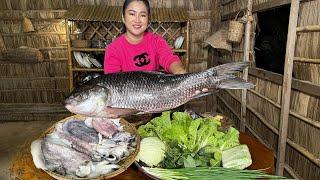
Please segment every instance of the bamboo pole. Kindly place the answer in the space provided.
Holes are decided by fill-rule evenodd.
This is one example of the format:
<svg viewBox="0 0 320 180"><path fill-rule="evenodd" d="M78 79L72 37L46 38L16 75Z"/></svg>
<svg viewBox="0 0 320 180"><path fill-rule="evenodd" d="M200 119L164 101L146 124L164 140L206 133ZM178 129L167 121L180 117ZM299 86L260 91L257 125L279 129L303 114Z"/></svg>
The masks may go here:
<svg viewBox="0 0 320 180"><path fill-rule="evenodd" d="M244 50L244 54L243 61L249 61L250 49L249 51L250 46L250 42L251 24L250 18L252 15L252 10L253 2L252 0L248 0L246 15L247 16L247 20L245 28L245 33ZM243 88L242 93L241 110L241 114L240 131L245 132L246 124L246 117L247 99L247 90ZM243 72L243 78L246 82L248 79L248 68L245 68Z"/></svg>
<svg viewBox="0 0 320 180"><path fill-rule="evenodd" d="M186 40L187 46L186 44L187 48L186 46L187 50L185 64L186 68L185 66L187 72L189 72L189 64L190 58L189 60L190 56L190 31L189 33L190 29L190 22L188 19L187 23L187 27L185 28L187 28L186 33L187 33Z"/></svg>
<svg viewBox="0 0 320 180"><path fill-rule="evenodd" d="M303 178L296 174L294 170L287 164L286 165L285 163L284 168L294 179L303 179Z"/></svg>
<svg viewBox="0 0 320 180"><path fill-rule="evenodd" d="M73 89L73 79L72 62L72 53L71 48L70 31L71 31L70 28L71 28L69 24L68 25L69 21L68 19L65 20L66 32L67 47L68 51L68 62L69 78L69 91L71 92Z"/></svg>
<svg viewBox="0 0 320 180"><path fill-rule="evenodd" d="M320 64L320 59L314 59L299 57L294 57L293 61L294 60L296 62L309 63L316 64Z"/></svg>
<svg viewBox="0 0 320 180"><path fill-rule="evenodd" d="M277 153L276 174L279 175L283 175L285 161L285 157L287 141L288 122L290 105L291 86L292 80L293 59L295 50L296 36L297 30L296 32L298 17L300 0L291 0L291 5L289 21L288 34L286 51L285 62L285 69L283 82L282 99L281 104L281 108L279 132L278 149Z"/></svg>
<svg viewBox="0 0 320 180"><path fill-rule="evenodd" d="M320 31L320 25L311 25L307 26L297 27L297 32L315 32Z"/></svg>

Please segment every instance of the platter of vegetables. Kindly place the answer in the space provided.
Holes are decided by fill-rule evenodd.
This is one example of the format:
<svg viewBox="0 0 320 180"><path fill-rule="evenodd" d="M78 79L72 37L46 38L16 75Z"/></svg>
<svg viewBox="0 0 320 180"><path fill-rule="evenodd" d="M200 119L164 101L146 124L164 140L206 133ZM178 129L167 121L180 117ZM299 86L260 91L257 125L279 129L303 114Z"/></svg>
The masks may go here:
<svg viewBox="0 0 320 180"><path fill-rule="evenodd" d="M190 114L186 112L175 112L165 111L161 116L156 117L146 124L138 127L138 133L141 137L140 150L135 163L145 174L155 179L211 179L214 177L218 179L243 179L266 178L276 179L281 177L266 174L262 171L258 170L246 170L252 163L250 152L246 144L240 144L239 139L239 131L230 126L226 126L223 116L219 115L211 117L202 117L192 118Z"/></svg>

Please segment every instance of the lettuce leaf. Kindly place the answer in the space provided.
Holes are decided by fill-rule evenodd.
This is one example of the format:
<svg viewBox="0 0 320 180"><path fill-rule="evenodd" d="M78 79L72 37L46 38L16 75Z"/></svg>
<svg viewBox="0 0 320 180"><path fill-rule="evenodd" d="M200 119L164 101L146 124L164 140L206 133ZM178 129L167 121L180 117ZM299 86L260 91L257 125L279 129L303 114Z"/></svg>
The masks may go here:
<svg viewBox="0 0 320 180"><path fill-rule="evenodd" d="M206 118L200 118L193 120L188 113L182 112L174 112L170 117L171 111L166 111L159 117L155 118L145 125L139 127L138 132L142 137L151 137L155 136L160 138L167 146L166 156L161 166L167 168L193 167L198 166L221 166L222 151L239 145L239 133L236 129L231 127L225 133L218 130L221 125L221 116Z"/></svg>

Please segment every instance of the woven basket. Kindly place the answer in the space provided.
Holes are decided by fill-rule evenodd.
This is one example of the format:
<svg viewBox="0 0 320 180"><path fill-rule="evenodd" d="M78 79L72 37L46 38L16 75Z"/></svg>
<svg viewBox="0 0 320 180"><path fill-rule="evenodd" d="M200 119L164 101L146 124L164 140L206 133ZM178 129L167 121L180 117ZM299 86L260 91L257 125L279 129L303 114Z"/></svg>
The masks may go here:
<svg viewBox="0 0 320 180"><path fill-rule="evenodd" d="M238 12L234 20L231 20L229 23L229 27L227 41L233 43L240 43L243 36L244 26L244 25L241 21L237 20L238 16L242 11Z"/></svg>
<svg viewBox="0 0 320 180"><path fill-rule="evenodd" d="M80 40L76 39L78 40L72 40L72 46L78 48L89 48L91 45L91 41L89 40Z"/></svg>
<svg viewBox="0 0 320 180"><path fill-rule="evenodd" d="M112 172L105 175L103 175L93 179L108 179L116 176L120 174L126 170L135 160L135 159L139 152L140 148L140 137L137 133L137 132L136 128L125 120L121 118L119 122L123 125L124 131L128 132L135 135L136 137L136 149L125 159L121 160L118 164L120 168ZM45 172L54 178L60 180L80 180L89 179L87 178L82 178L68 177L46 170L44 170ZM56 123L64 122L68 121L68 120L76 118L78 120L85 120L86 118L82 116L78 115L74 115L66 118ZM55 129L55 125L57 124L55 124L49 128L44 132L43 132L39 138L44 138L47 134L52 133Z"/></svg>

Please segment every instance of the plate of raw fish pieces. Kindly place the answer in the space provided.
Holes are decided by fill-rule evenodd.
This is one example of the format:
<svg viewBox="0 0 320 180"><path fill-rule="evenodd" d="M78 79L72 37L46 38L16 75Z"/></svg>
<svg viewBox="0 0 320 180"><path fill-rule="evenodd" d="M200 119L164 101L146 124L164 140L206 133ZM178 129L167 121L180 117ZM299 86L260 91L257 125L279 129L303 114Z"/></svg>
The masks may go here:
<svg viewBox="0 0 320 180"><path fill-rule="evenodd" d="M116 119L112 119L91 117L87 117L79 115L75 115L66 118L56 123L48 129L37 139L32 142L31 147L31 152L34 164L38 168L43 170L54 178L63 180L70 179L104 179L116 176L125 171L134 161L140 149L140 138L137 134L136 128L125 120L121 118Z"/></svg>

